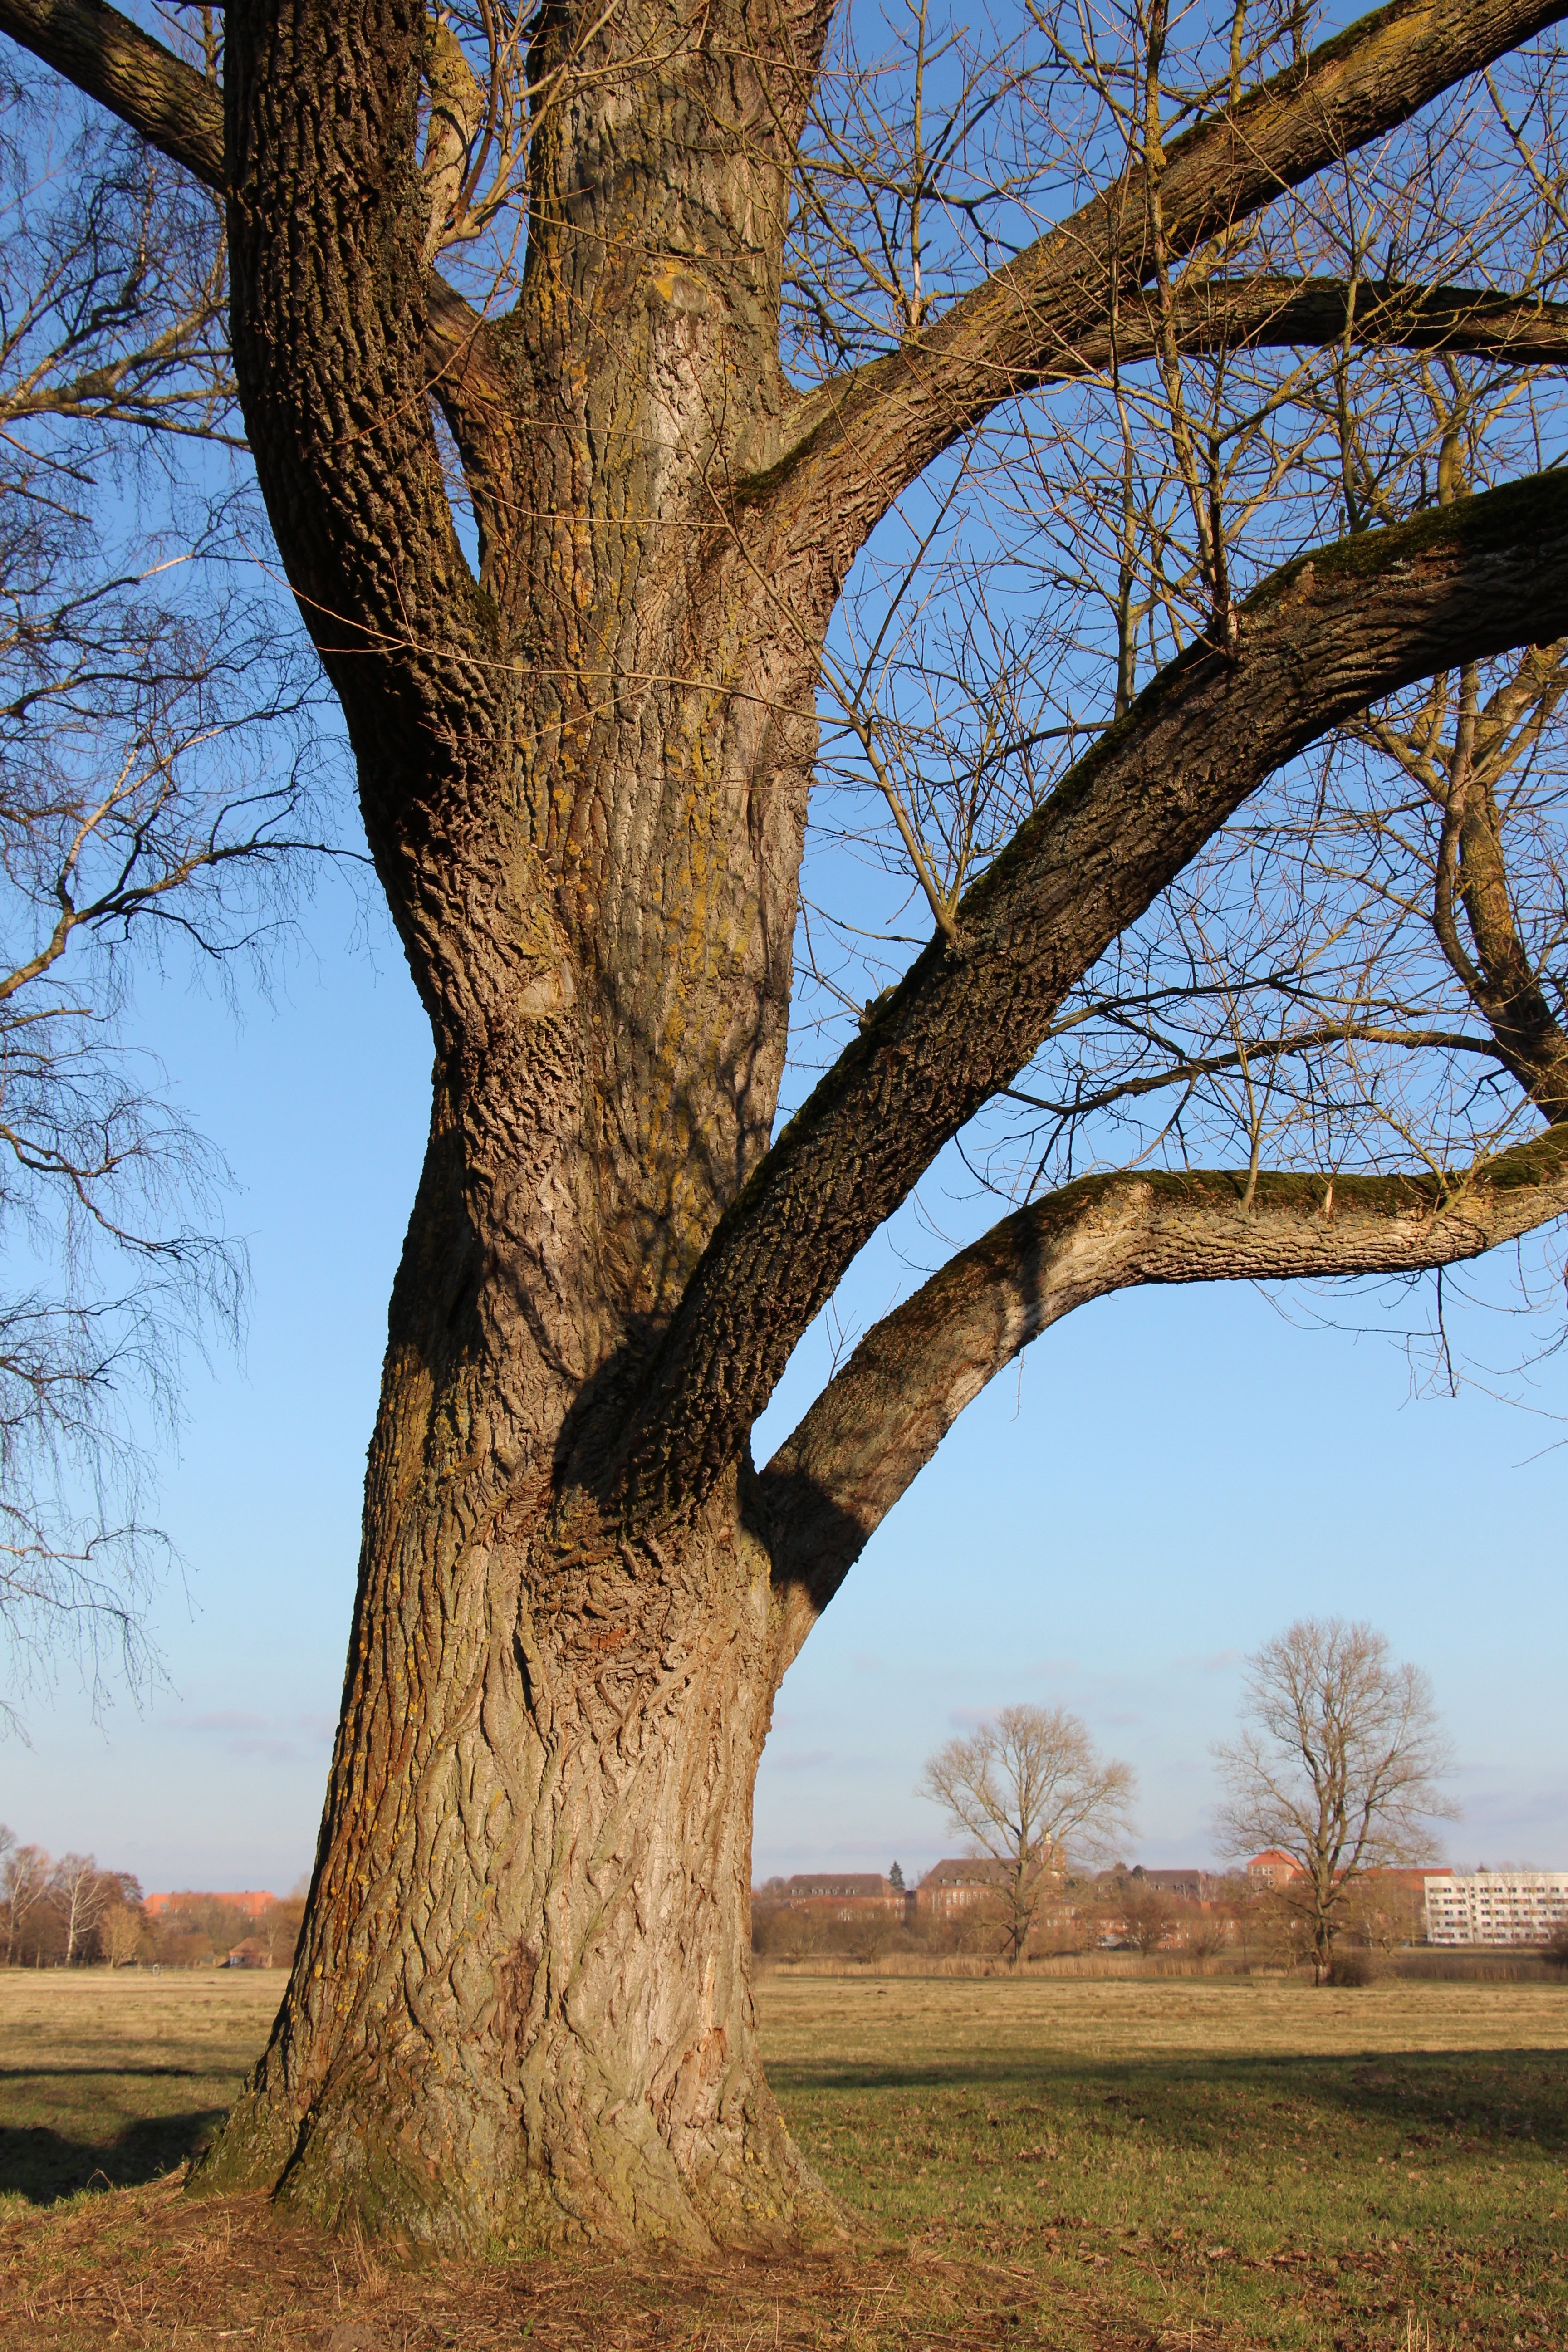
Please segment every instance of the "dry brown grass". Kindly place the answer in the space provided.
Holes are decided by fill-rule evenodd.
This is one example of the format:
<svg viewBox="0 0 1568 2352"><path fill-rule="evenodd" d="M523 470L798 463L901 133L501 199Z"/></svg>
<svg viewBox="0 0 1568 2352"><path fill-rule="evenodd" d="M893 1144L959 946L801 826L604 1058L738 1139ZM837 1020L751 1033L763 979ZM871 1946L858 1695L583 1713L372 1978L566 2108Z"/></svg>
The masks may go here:
<svg viewBox="0 0 1568 2352"><path fill-rule="evenodd" d="M1474 1985L1395 1979L1360 1990L1313 1989L1303 1978L1283 1976L1070 1979L1030 1973L974 1979L924 1979L887 1985L875 1977L765 1978L756 1990L770 2071L829 2053L836 2063L885 2054L891 2032L907 2063L959 2058L970 2051L994 2058L1048 2051L1058 2056L1103 2054L1125 2061L1155 2054L1224 2058L1345 2057L1365 2053L1568 2049L1568 1989L1548 1984Z"/></svg>
<svg viewBox="0 0 1568 2352"><path fill-rule="evenodd" d="M1199 1956L1173 1951L1147 1955L1120 1951L1095 1951L1032 1958L1017 1968L1001 1958L983 1955L889 1952L869 1959L826 1953L787 1958L770 1957L752 1961L757 1981L819 1977L999 1979L1007 1981L1098 1980L1135 1984L1173 1979L1309 1983L1310 1969L1259 1961L1247 1964L1235 1952ZM1369 1961L1374 1980L1426 1982L1556 1984L1563 1973L1532 1949L1412 1949Z"/></svg>
<svg viewBox="0 0 1568 2352"><path fill-rule="evenodd" d="M566 2347L612 2352L690 2347L690 2352L894 2352L1037 2343L1037 2282L1031 2266L871 2242L834 2257L684 2263L552 2262L495 2267L426 2261L280 2224L259 2199L192 2203L173 2181L80 2204L27 2230L0 2231L0 2341L51 2352L80 2352L112 2341L134 2347L264 2346L287 2352L434 2352L434 2347ZM1129 2340L1122 2326L1084 2291L1058 2309L1084 2352L1118 2352Z"/></svg>
<svg viewBox="0 0 1568 2352"><path fill-rule="evenodd" d="M191 1978L0 1977L0 2136L13 2195L0 2209L0 2345L76 2352L110 2343L195 2352L434 2352L437 2347L548 2346L618 2352L911 2352L1010 2346L1114 2352L1536 2352L1568 2345L1568 1989L1398 1984L1340 1994L1270 1980L764 1978L758 2002L772 2078L802 2144L864 2222L863 2234L834 2256L692 2263L587 2259L490 2266L417 2259L411 2249L337 2240L279 2220L261 2200L188 2200L177 2173L155 2179L157 2131L195 2134L223 2105L266 2031L279 1980L204 1973ZM38 2132L99 2170L92 2192L25 2168ZM138 2161L147 2168L134 2186L103 2189Z"/></svg>

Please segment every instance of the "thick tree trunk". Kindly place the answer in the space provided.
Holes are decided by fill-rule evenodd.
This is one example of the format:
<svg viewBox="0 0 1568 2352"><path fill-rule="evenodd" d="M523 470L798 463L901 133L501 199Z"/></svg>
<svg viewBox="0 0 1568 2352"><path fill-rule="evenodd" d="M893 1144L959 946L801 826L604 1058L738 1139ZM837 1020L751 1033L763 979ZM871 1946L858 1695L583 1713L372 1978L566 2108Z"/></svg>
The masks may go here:
<svg viewBox="0 0 1568 2352"><path fill-rule="evenodd" d="M791 2146L762 2074L748 1976L752 1793L779 1667L782 1617L765 1546L745 1528L732 1481L677 1542L628 1541L590 1558L562 1556L542 1501L521 1501L505 1466L519 1439L508 1382L454 1348L437 1381L406 1337L392 1349L369 1475L364 1544L344 1701L305 1929L274 2037L200 2179L212 2189L266 2187L319 2219L437 2242L509 2246L566 2234L767 2243L837 2227L836 2208ZM443 1238L428 1173L405 1256L403 1297L414 1297Z"/></svg>
<svg viewBox="0 0 1568 2352"><path fill-rule="evenodd" d="M744 1526L732 1466L696 1509L632 1529L601 1517L596 1465L719 1216L767 1148L782 1072L816 656L832 584L804 594L730 501L751 446L787 398L776 354L779 255L789 142L820 12L784 8L761 48L742 14L671 43L658 5L616 12L573 94L535 127L526 277L517 311L469 349L428 288L416 139L425 16L416 0L376 0L349 25L321 0L235 0L226 76L235 352L258 473L297 592L348 717L370 840L435 1035L432 1140L393 1303L343 1710L301 1945L272 2042L202 2176L210 2186L262 2185L316 2215L440 2241L503 2243L578 2231L747 2242L835 2226L836 2209L791 2147L762 2077L748 1983L751 1793L784 1649L767 1549ZM453 355L436 387L461 447L484 541L477 583L458 551L430 434L426 369L432 333ZM570 58L572 25L544 15L534 68ZM767 90L769 43L789 61Z"/></svg>
<svg viewBox="0 0 1568 2352"><path fill-rule="evenodd" d="M777 333L792 171L830 14L825 0L645 1L534 14L524 277L513 311L484 323L427 267L442 230L420 155L430 23L422 0L229 0L224 97L96 0L0 0L7 26L226 195L233 346L249 444L289 580L346 715L371 848L432 1028L437 1066L430 1146L393 1303L342 1722L300 1948L270 2046L199 2179L211 2187L266 2187L318 2217L473 2245L591 2232L753 2243L837 2227L837 2209L791 2147L762 2077L747 1979L752 1787L779 1676L862 1543L980 1382L1059 1312L1121 1282L1445 1262L1479 1246L1448 1194L1363 1202L1353 1235L1331 1224L1332 1181L1309 1203L1230 1179L1150 1180L1124 1200L1071 1192L1005 1222L873 1332L760 1481L746 1438L787 1354L853 1255L962 1125L1030 1058L1065 995L1272 767L1380 691L1568 622L1568 511L1557 476L1289 565L1242 607L1236 646L1186 656L1104 737L990 867L773 1148L819 650L845 567L905 485L1012 390L1082 372L1105 348L1110 291L1143 285L1146 210L1121 178L892 354L798 400L784 380ZM1162 198L1168 250L1183 254L1563 12L1549 0L1403 0L1170 148ZM1568 1198L1563 1136L1475 1225L1524 1231ZM482 544L478 578L459 545L429 411L435 399L456 436ZM1272 280L1252 301L1268 331L1306 331ZM1473 338L1466 296L1439 340Z"/></svg>

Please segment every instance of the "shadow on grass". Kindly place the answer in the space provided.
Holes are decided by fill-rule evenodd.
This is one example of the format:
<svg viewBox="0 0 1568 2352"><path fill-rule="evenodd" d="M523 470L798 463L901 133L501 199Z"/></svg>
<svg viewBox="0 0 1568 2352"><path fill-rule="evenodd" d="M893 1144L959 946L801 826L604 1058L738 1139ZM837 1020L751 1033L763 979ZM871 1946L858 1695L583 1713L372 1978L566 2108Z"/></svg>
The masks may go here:
<svg viewBox="0 0 1568 2352"><path fill-rule="evenodd" d="M1041 2098L1072 2108L1143 2108L1177 2137L1207 2133L1211 2105L1225 2113L1227 2129L1250 2119L1278 2131L1285 2111L1315 2111L1321 2121L1348 2117L1408 2137L1424 2132L1488 2140L1527 2140L1545 2149L1568 2146L1568 2053L1560 2049L1384 2053L1324 2057L1292 2054L1109 2060L1101 2055L967 2052L945 2061L775 2063L767 2069L773 2089L783 2094L925 2091Z"/></svg>
<svg viewBox="0 0 1568 2352"><path fill-rule="evenodd" d="M193 2156L211 2137L227 2110L217 2106L132 2122L114 2141L77 2140L45 2125L0 2127L0 2195L20 2196L36 2206L47 2206L89 2188L113 2189L142 2185L160 2178Z"/></svg>
<svg viewBox="0 0 1568 2352"><path fill-rule="evenodd" d="M100 2062L75 2065L39 2066L32 2064L14 2067L0 2065L0 2082L72 2078L79 2076L102 2077L106 2069ZM195 2067L169 2065L139 2065L135 2070L136 2079L158 2078L205 2079L214 2071L210 2065Z"/></svg>

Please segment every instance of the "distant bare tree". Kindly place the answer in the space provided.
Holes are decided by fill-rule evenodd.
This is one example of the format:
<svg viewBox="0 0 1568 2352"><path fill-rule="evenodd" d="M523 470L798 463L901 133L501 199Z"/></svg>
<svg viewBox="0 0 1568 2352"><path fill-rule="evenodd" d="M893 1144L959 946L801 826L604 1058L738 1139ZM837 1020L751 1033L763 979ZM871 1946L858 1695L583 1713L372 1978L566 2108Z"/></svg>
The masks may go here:
<svg viewBox="0 0 1568 2352"><path fill-rule="evenodd" d="M1350 1933L1368 1950L1388 1958L1397 1948L1413 1943L1421 1932L1425 1915L1424 1895L1417 1885L1400 1874L1373 1875L1353 1885L1343 1916Z"/></svg>
<svg viewBox="0 0 1568 2352"><path fill-rule="evenodd" d="M170 1105L126 1021L132 970L180 945L205 964L260 942L279 913L277 890L299 857L310 776L295 727L314 691L311 665L280 636L274 598L235 584L235 559L258 518L233 496L181 488L178 451L234 441L221 207L139 141L92 123L58 86L8 71L0 77L0 1228L7 1260L0 1303L0 1631L16 1688L67 1654L97 1678L110 1657L134 1679L146 1668L143 1606L167 1546L143 1516L145 1409L174 1410L181 1348L212 1315L233 1324L244 1257L208 1229L223 1163ZM155 476L163 518L155 533L138 524L143 476Z"/></svg>
<svg viewBox="0 0 1568 2352"><path fill-rule="evenodd" d="M1457 1816L1437 1785L1450 1760L1426 1674L1413 1664L1394 1663L1386 1638L1368 1624L1332 1619L1301 1619L1249 1658L1240 1736L1215 1750L1227 1794L1218 1817L1225 1852L1235 1856L1272 1846L1290 1855L1304 1875L1278 1890L1279 1900L1307 1926L1317 1981L1324 1978L1352 1890L1372 1870L1431 1860L1435 1852L1431 1821Z"/></svg>
<svg viewBox="0 0 1568 2352"><path fill-rule="evenodd" d="M120 1891L110 1874L100 1871L94 1856L68 1853L56 1863L48 1882L47 1899L57 1913L65 1937L64 1960L68 1967L80 1958L93 1938L110 1901Z"/></svg>
<svg viewBox="0 0 1568 2352"><path fill-rule="evenodd" d="M6 1942L5 1957L8 1967L19 1958L29 1920L47 1893L52 1863L45 1849L35 1844L18 1845L13 1842L0 1867L0 1906L3 1910Z"/></svg>
<svg viewBox="0 0 1568 2352"><path fill-rule="evenodd" d="M1203 1959L1213 1958L1226 1950L1232 1941L1232 1923L1225 1909L1212 1903L1194 1906L1180 1916L1181 1940L1184 1949L1194 1958Z"/></svg>
<svg viewBox="0 0 1568 2352"><path fill-rule="evenodd" d="M997 1895L1008 1956L1016 1964L1022 1958L1041 1895L1048 1883L1062 1872L1068 1853L1090 1857L1129 1829L1135 1779L1130 1765L1100 1758L1084 1724L1066 1711L1023 1705L1002 1708L970 1737L951 1739L926 1762L918 1791L942 1807L949 1823L997 1866Z"/></svg>
<svg viewBox="0 0 1568 2352"><path fill-rule="evenodd" d="M1161 1948L1171 1929L1174 1917L1174 1905L1163 1890L1135 1875L1129 1878L1121 1894L1121 1908L1127 1937L1141 1955L1150 1956Z"/></svg>
<svg viewBox="0 0 1568 2352"><path fill-rule="evenodd" d="M255 1932L266 1948L268 1967L287 1966L291 1962L304 1913L304 1898L292 1895L269 1904L257 1923Z"/></svg>
<svg viewBox="0 0 1568 2352"><path fill-rule="evenodd" d="M146 1942L147 1922L139 1903L120 1899L110 1902L106 1907L99 1924L98 1938L101 1957L112 1967L124 1966L138 1958Z"/></svg>

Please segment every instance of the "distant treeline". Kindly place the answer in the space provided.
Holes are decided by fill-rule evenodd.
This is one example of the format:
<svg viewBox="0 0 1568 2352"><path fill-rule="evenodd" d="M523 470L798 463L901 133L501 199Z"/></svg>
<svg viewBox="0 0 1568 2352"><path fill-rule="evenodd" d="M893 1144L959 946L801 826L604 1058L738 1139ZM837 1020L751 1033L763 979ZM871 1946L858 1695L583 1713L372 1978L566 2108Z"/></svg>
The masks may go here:
<svg viewBox="0 0 1568 2352"><path fill-rule="evenodd" d="M1091 1875L1057 1877L1042 1885L1025 1950L1028 1958L1063 1958L1110 1949L1182 1956L1196 1961L1226 1954L1243 1965L1291 1965L1305 1958L1310 1925L1289 1892L1260 1885L1241 1872L1208 1882L1213 1891L1202 1900L1184 1898L1149 1883L1142 1872L1121 1867ZM961 1909L948 1915L911 1906L901 1913L870 1905L836 1904L832 1897L790 1902L778 1881L752 1893L752 1946L758 1955L781 1961L830 1954L868 1962L907 1953L943 1958L994 1958L1006 1949L1011 1929L1002 1899L979 1892ZM1342 1939L1347 1949L1385 1955L1418 1941L1425 1927L1420 1895L1395 1873L1372 1874L1346 1895Z"/></svg>
<svg viewBox="0 0 1568 2352"><path fill-rule="evenodd" d="M296 1895L272 1902L258 1916L249 1916L234 1904L210 1893L180 1895L151 1916L145 1908L141 1886L134 1874L100 1866L95 1856L69 1853L53 1858L41 1845L20 1843L0 1823L0 1959L6 1967L111 1966L203 1967L225 1963L286 1968L290 1964L303 1913L303 1900Z"/></svg>

